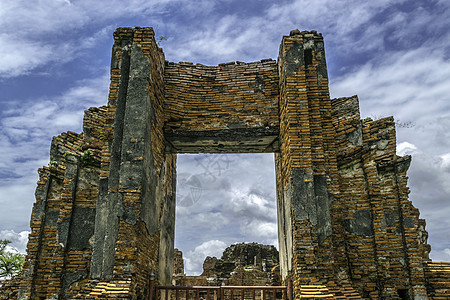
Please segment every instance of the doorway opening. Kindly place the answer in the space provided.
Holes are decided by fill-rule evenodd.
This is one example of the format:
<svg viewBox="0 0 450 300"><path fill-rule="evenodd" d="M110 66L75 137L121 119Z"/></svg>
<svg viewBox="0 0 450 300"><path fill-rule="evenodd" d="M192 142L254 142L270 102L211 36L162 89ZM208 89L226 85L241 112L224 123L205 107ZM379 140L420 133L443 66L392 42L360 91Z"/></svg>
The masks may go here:
<svg viewBox="0 0 450 300"><path fill-rule="evenodd" d="M273 153L262 154L179 154L177 158L176 214L175 231L175 248L182 251L184 260L184 271L187 276L194 276L204 273L203 266L206 256L220 258L227 247L237 243L256 243L278 247L278 243L275 166ZM262 265L263 261L255 255L246 259Z"/></svg>

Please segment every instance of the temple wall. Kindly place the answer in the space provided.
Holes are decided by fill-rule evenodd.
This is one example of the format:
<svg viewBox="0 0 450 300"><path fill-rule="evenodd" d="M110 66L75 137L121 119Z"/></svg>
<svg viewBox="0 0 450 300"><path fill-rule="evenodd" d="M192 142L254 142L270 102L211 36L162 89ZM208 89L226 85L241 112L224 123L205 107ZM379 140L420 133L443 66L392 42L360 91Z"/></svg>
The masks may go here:
<svg viewBox="0 0 450 300"><path fill-rule="evenodd" d="M179 153L192 153L207 152L211 153L224 152L273 152L278 150L277 142L279 131L278 108L278 74L276 61L269 59L258 62L246 63L241 62L222 64L215 66L207 66L189 63L166 63L164 76L165 88L164 116L165 120L165 135L168 145L167 151Z"/></svg>
<svg viewBox="0 0 450 300"><path fill-rule="evenodd" d="M427 262L424 264L424 268L427 286L427 292L431 299L445 299L449 297L450 293L450 262Z"/></svg>
<svg viewBox="0 0 450 300"><path fill-rule="evenodd" d="M337 243L336 252L342 258L337 265L342 270L347 270L349 278L365 297L383 297L394 298L403 293L419 298L426 296L422 261L428 260L426 241L419 239L423 221L418 218L418 212L408 200L409 190L406 185L406 174L410 161L410 157L397 157L396 152L395 125L392 118L386 118L375 121L360 121L358 98L354 97L333 99L333 114L336 131L336 143L338 148L339 181L341 200L337 209L339 213L333 214L336 219L334 230Z"/></svg>

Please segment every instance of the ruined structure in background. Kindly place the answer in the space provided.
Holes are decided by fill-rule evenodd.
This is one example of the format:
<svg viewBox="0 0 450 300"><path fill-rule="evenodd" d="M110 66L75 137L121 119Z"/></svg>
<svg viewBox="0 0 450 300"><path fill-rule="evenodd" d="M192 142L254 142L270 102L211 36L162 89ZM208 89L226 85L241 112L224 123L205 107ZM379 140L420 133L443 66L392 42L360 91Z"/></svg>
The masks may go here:
<svg viewBox="0 0 450 300"><path fill-rule="evenodd" d="M203 264L203 271L201 275L197 276L186 276L184 273L184 264L181 251L175 249L174 270L172 284L179 286L220 286L224 285L233 286L252 286L279 285L278 279L279 275L273 278L272 273L272 269L278 267L279 258L279 254L276 248L272 245L264 245L256 243L235 244L225 249L221 258L211 257L207 256Z"/></svg>
<svg viewBox="0 0 450 300"><path fill-rule="evenodd" d="M361 122L357 96L330 100L323 39L320 33L295 31L282 39L278 61L268 59L251 63L236 62L211 66L166 62L162 51L156 43L152 28L117 28L112 52L110 93L107 105L85 111L83 133L66 132L54 138L51 145L50 166L40 169L25 265L21 277L1 288L0 299L143 299L149 295L149 275L155 272L157 284L170 284L172 272L175 212L176 154L184 153L274 152L276 160L279 246L282 281L293 279L296 298L300 295L301 285L318 282L327 286L350 285L364 298L423 299L447 295L450 285L448 264L430 263L425 223L409 200L406 174L411 157L397 157L394 121L390 118Z"/></svg>

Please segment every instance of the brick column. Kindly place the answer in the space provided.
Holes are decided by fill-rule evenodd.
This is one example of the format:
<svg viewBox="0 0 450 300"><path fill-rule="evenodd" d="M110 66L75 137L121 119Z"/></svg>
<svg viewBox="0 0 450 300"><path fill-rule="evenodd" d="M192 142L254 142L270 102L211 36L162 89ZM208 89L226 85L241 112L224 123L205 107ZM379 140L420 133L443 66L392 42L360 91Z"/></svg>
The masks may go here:
<svg viewBox="0 0 450 300"><path fill-rule="evenodd" d="M335 134L331 119L331 103L329 98L328 83L323 40L322 35L315 32L301 32L297 30L291 32L290 36L283 37L278 61L280 81L280 154L276 154L278 183L278 215L281 216L280 257L287 257L288 261L282 263L282 267L290 270L281 270L284 277L290 272L295 276L294 289L300 285L328 278L333 276L333 257L331 236L332 232L330 212L331 203L337 196L337 170L334 138Z"/></svg>
<svg viewBox="0 0 450 300"><path fill-rule="evenodd" d="M115 106L114 133L109 149L110 154L109 175L102 180L105 185L99 194L97 209L95 240L91 273L91 279L128 281L130 287L129 294L138 297L145 297L148 292L147 287L150 273L155 273L157 282L161 284L169 284L172 272L172 260L173 254L175 210L175 167L176 155L164 153L165 146L163 132L163 89L164 55L155 42L153 28L119 28L115 34L117 46L113 47L120 58L120 68L112 69L112 74L120 73L119 79L112 77L110 104Z"/></svg>

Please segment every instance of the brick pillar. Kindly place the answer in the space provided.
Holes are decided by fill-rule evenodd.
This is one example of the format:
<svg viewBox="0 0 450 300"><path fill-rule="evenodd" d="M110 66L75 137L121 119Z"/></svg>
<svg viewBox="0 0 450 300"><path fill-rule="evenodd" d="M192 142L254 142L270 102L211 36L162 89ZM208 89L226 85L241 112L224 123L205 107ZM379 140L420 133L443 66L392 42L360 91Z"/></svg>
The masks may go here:
<svg viewBox="0 0 450 300"><path fill-rule="evenodd" d="M155 42L153 28L120 28L116 31L113 52L116 56L117 66L112 68L112 79L109 103L115 107L113 142L109 146L110 162L105 158L105 167L110 169L107 177L102 178L103 187L99 193L96 222L95 241L91 272L91 279L109 280L116 279L130 282L130 294L134 297L146 297L149 277L152 272L156 274L156 280L161 284L169 284L172 272L172 260L173 254L175 210L175 167L176 155L164 154L163 119L163 89L164 55Z"/></svg>
<svg viewBox="0 0 450 300"><path fill-rule="evenodd" d="M328 83L323 40L322 35L315 32L301 32L297 30L291 32L290 36L283 37L278 61L280 82L280 154L276 155L278 191L278 211L280 227L280 257L287 257L289 261L281 262L283 278L290 272L294 277L294 289L302 284L333 277L332 230L330 212L331 203L337 196L338 186L334 136L334 130L331 119L331 102L329 98Z"/></svg>

